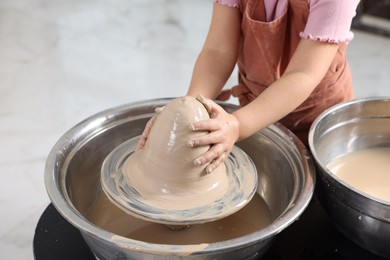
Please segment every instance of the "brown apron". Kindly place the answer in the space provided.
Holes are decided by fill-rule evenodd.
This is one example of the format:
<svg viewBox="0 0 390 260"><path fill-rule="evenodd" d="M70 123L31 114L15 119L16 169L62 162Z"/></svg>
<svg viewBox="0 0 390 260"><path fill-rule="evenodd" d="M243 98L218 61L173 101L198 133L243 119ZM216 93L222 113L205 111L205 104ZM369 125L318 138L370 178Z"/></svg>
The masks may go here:
<svg viewBox="0 0 390 260"><path fill-rule="evenodd" d="M238 59L239 77L239 84L231 89L223 91L219 97L226 100L230 94L238 98L241 106L244 106L256 98L266 88L279 78L284 72L300 40L299 33L303 31L309 14L308 0L289 0L282 16L270 22L266 22L264 0L241 0L242 26L241 52ZM308 98L292 112L279 121L294 133L307 145L307 137L310 126L316 117L323 111L333 105L354 98L350 69L346 61L345 44L340 44L338 51L328 71L323 79Z"/></svg>

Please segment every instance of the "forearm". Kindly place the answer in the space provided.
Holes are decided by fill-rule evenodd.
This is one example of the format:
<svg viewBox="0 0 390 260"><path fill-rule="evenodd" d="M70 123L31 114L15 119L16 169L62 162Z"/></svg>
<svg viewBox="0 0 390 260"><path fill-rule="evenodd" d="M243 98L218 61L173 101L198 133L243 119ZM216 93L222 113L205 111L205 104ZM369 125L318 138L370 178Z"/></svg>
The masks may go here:
<svg viewBox="0 0 390 260"><path fill-rule="evenodd" d="M276 81L271 85L260 95L256 99L246 106L238 110L234 113L239 123L240 128L239 140L246 138L265 127L281 119L288 114L305 101L322 79L328 70L338 48L337 44L320 43L303 39L298 46L285 72L280 79Z"/></svg>
<svg viewBox="0 0 390 260"><path fill-rule="evenodd" d="M200 95L211 99L215 99L221 90L231 74L237 61L240 39L241 14L237 8L233 8L214 3L213 14L209 31L203 48L197 59L187 95L195 96Z"/></svg>
<svg viewBox="0 0 390 260"><path fill-rule="evenodd" d="M230 76L234 68L237 58L235 53L230 54L225 52L212 49L205 48L199 55L195 65L190 85L188 90L187 95L195 96L200 95L211 99L215 99L222 89L224 85Z"/></svg>
<svg viewBox="0 0 390 260"><path fill-rule="evenodd" d="M293 73L284 76L270 86L260 95L250 103L244 107L234 112L233 114L237 119L239 123L239 140L245 139L260 130L269 125L278 121L304 102L314 89L318 82L311 79L307 75L300 73Z"/></svg>

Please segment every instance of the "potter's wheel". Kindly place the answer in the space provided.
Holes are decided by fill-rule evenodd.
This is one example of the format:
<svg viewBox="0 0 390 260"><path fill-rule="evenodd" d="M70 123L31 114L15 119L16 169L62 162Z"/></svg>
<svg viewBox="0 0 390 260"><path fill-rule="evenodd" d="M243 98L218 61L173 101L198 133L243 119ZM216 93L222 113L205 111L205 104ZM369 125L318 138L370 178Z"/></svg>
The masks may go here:
<svg viewBox="0 0 390 260"><path fill-rule="evenodd" d="M126 160L134 156L139 137L135 137L123 143L113 150L106 158L102 166L101 177L102 188L110 200L128 214L149 221L175 226L181 226L202 223L216 220L231 215L243 207L251 200L255 193L257 188L257 174L255 166L252 161L239 147L235 146L224 163L225 171L228 182L228 188L226 193L212 201L204 204L200 203L193 207L174 209L175 204L185 205L188 199L188 205L197 200L197 193L190 197L174 196L160 197L154 198L152 197L146 198L140 194L124 176L123 170ZM167 200L173 208L160 208L158 205L158 199Z"/></svg>

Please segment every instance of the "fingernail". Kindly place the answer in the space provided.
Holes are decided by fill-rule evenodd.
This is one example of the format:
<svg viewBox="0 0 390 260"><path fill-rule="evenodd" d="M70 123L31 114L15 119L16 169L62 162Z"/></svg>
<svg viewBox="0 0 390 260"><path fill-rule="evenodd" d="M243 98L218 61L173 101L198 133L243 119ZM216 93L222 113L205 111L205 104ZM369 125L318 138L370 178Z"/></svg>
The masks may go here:
<svg viewBox="0 0 390 260"><path fill-rule="evenodd" d="M196 129L193 124L189 124L188 127L190 130L195 131Z"/></svg>
<svg viewBox="0 0 390 260"><path fill-rule="evenodd" d="M197 166L201 166L202 164L202 159L200 158L198 158L194 160L194 165Z"/></svg>
<svg viewBox="0 0 390 260"><path fill-rule="evenodd" d="M199 146L199 141L195 140L190 140L188 143L189 146L191 147L195 147Z"/></svg>
<svg viewBox="0 0 390 260"><path fill-rule="evenodd" d="M213 170L214 172L215 166L214 165L208 165L210 166L206 167L206 171L209 175Z"/></svg>

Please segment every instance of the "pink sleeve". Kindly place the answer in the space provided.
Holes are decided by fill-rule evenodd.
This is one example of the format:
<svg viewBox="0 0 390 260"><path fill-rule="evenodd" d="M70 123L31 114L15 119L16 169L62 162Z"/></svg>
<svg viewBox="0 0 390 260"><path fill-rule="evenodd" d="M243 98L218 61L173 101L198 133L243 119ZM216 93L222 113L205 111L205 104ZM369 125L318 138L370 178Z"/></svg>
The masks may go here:
<svg viewBox="0 0 390 260"><path fill-rule="evenodd" d="M347 43L353 39L353 34L351 31L352 18L356 15L356 10L359 0L309 0L310 12L306 26L303 32L300 33L300 37L308 39L321 41L324 42L336 43L343 42Z"/></svg>
<svg viewBox="0 0 390 260"><path fill-rule="evenodd" d="M239 0L215 0L213 1L219 4L231 7L239 8L240 7Z"/></svg>

